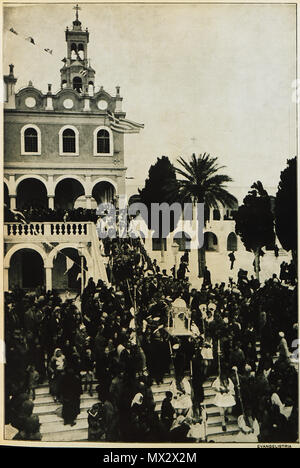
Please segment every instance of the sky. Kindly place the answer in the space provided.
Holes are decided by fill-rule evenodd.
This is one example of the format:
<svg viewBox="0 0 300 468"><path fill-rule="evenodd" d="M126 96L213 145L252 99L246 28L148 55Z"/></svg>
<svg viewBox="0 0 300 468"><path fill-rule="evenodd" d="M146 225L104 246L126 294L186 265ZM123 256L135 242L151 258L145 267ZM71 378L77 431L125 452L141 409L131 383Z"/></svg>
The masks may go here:
<svg viewBox="0 0 300 468"><path fill-rule="evenodd" d="M286 159L296 156L296 105L293 101L293 84L296 77L296 6L289 4L188 4L137 4L81 4L79 16L83 28L88 27L90 34L88 53L92 66L96 71L96 92L99 86L114 95L116 85L120 86L127 118L146 125L140 134L125 135L125 163L128 168L127 174L130 194L143 187L150 165L164 154L176 165L178 157L190 158L191 154L206 152L218 157L220 165L227 167L222 170L234 179L229 189L241 200L254 181L261 180L271 194L275 194L281 171L286 167ZM4 35L3 64L4 73L8 73L8 65L13 62L18 80L16 89L26 86L30 79L40 91L46 92L48 83L52 84L53 91L59 90L61 61L66 55L65 28L72 25L75 15L72 4L45 4L5 7L3 22ZM36 46L23 39L28 36L34 37ZM19 32L18 37L7 30L12 27ZM43 51L44 47L53 49L52 56Z"/></svg>

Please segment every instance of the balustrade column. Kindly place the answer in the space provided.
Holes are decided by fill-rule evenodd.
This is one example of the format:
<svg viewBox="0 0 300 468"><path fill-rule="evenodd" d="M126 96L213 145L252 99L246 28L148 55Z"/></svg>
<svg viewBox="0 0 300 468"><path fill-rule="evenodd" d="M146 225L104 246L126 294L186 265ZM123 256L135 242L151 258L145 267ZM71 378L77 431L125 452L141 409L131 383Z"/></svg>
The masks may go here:
<svg viewBox="0 0 300 468"><path fill-rule="evenodd" d="M46 291L51 291L52 289L52 267L47 267L45 268L46 276Z"/></svg>
<svg viewBox="0 0 300 468"><path fill-rule="evenodd" d="M91 209L91 200L92 196L90 195L86 195L86 209Z"/></svg>
<svg viewBox="0 0 300 468"><path fill-rule="evenodd" d="M9 195L10 203L10 207L9 207L11 210L15 210L16 208L16 195Z"/></svg>
<svg viewBox="0 0 300 468"><path fill-rule="evenodd" d="M4 291L9 291L9 269L8 267L4 267L3 276L4 274L3 279L3 285Z"/></svg>
<svg viewBox="0 0 300 468"><path fill-rule="evenodd" d="M54 196L52 195L48 195L48 208L54 210Z"/></svg>

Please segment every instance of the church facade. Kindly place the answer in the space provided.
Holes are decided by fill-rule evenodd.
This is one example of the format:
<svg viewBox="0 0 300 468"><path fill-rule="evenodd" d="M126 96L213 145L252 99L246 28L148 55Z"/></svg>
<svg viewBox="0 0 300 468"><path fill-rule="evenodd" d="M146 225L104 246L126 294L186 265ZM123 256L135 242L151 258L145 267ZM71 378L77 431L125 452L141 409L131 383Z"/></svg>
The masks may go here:
<svg viewBox="0 0 300 468"><path fill-rule="evenodd" d="M6 87L6 100L4 107L4 202L9 209L19 211L34 205L40 209L69 210L78 207L90 209L104 202L118 203L119 198L125 195L124 133L139 133L143 125L127 120L123 108L119 85L113 97L102 88L95 93L95 70L91 67L88 55L89 31L83 28L76 9L76 17L71 27L65 30L66 54L60 73L61 90L54 93L49 83L47 92L43 93L30 82L26 87L16 91L16 81L14 65L10 65L9 73L3 77ZM19 225L5 225L5 290L16 284L25 287L30 285L26 283L27 267L34 252L41 258L33 264L39 265L35 276L43 276L43 285L50 289L54 286L65 288L68 282L63 276L55 284L53 270L57 252L73 249L78 253L71 256L76 265L80 259L79 251L83 252L88 276L101 277L95 265L95 251L91 244L97 240L91 234L93 227L88 225L50 226L46 223L37 223L32 227L27 228ZM70 254L62 256L59 271L63 271Z"/></svg>

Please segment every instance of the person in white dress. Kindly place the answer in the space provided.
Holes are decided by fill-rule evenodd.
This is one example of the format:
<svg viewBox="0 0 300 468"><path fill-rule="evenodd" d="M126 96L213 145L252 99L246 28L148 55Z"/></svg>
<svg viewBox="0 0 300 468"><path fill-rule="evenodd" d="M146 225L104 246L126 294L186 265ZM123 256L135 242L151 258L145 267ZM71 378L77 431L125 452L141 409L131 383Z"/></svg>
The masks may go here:
<svg viewBox="0 0 300 468"><path fill-rule="evenodd" d="M227 414L231 413L231 408L236 405L235 396L235 390L234 385L232 381L224 371L213 383L212 386L216 391L216 395L213 401L214 405L220 408L220 412L222 419L222 428L224 432L227 430L226 426L227 418Z"/></svg>
<svg viewBox="0 0 300 468"><path fill-rule="evenodd" d="M246 414L238 416L238 422L239 432L236 437L235 442L238 443L257 443L260 432L260 427L258 422L256 418L253 418L251 414Z"/></svg>
<svg viewBox="0 0 300 468"><path fill-rule="evenodd" d="M186 416L192 416L192 409L193 405L191 395L192 391L190 383L187 377L184 377L181 383L182 388L184 392L179 391L176 384L176 381L174 380L171 382L169 391L172 392L173 396L172 404L174 408L178 413L182 413Z"/></svg>

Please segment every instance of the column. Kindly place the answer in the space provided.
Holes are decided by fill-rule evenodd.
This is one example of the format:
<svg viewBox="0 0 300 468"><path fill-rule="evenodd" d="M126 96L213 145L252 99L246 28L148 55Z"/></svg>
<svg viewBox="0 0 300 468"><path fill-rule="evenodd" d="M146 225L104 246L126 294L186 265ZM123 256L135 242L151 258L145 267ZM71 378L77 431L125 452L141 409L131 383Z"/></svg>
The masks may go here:
<svg viewBox="0 0 300 468"><path fill-rule="evenodd" d="M53 107L52 96L47 96L46 105L45 111L46 110L53 110Z"/></svg>
<svg viewBox="0 0 300 468"><path fill-rule="evenodd" d="M86 111L90 111L90 100L87 98L85 98L84 101L84 109L82 110Z"/></svg>
<svg viewBox="0 0 300 468"><path fill-rule="evenodd" d="M52 290L52 267L45 267L46 277L46 291Z"/></svg>
<svg viewBox="0 0 300 468"><path fill-rule="evenodd" d="M10 201L10 208L11 210L15 210L16 208L16 195L9 195Z"/></svg>
<svg viewBox="0 0 300 468"><path fill-rule="evenodd" d="M9 269L8 267L4 267L3 276L4 274L3 279L3 285L4 291L9 291Z"/></svg>
<svg viewBox="0 0 300 468"><path fill-rule="evenodd" d="M86 195L86 209L91 209L91 197L92 199L91 195Z"/></svg>
<svg viewBox="0 0 300 468"><path fill-rule="evenodd" d="M48 208L54 210L54 195L48 195Z"/></svg>

